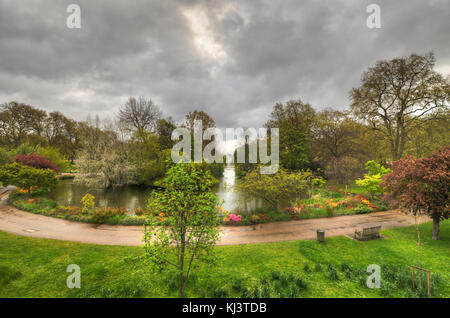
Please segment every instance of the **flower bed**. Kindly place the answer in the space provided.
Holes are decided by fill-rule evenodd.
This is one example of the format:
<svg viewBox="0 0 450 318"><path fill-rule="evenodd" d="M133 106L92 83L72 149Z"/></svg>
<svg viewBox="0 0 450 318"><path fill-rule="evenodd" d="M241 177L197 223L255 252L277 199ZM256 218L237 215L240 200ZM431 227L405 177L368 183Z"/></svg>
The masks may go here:
<svg viewBox="0 0 450 318"><path fill-rule="evenodd" d="M379 199L369 199L361 193L347 193L337 188L329 187L315 192L311 198L300 200L292 203L281 212L276 212L269 209L258 209L250 213L231 212L219 207L223 225L251 225L272 222L337 216L369 213L386 210L390 208L389 204ZM133 213L125 208L92 208L83 213L83 207L73 206L62 206L45 197L39 197L27 198L27 192L20 189L10 195L10 203L18 209L38 214L66 219L73 221L101 224L144 225L148 216L153 216L158 221L163 222L165 218L164 213L154 214L145 209L136 208Z"/></svg>
<svg viewBox="0 0 450 318"><path fill-rule="evenodd" d="M324 197L324 194L318 193L310 198L293 203L292 206L286 208L286 211L295 219L300 219L314 217L329 217L343 215L361 214L387 210L389 208L380 202L371 201L361 194L351 194L344 196Z"/></svg>
<svg viewBox="0 0 450 318"><path fill-rule="evenodd" d="M317 190L311 198L301 200L293 202L281 212L276 212L262 209L256 210L249 214L245 214L234 213L224 217L224 225L248 225L271 222L294 220L313 218L318 218L369 213L388 210L390 207L388 203L376 198L369 199L364 195L360 193L352 193L344 191L336 187L328 187L325 189Z"/></svg>
<svg viewBox="0 0 450 318"><path fill-rule="evenodd" d="M125 208L110 208L108 207L91 209L89 212L83 212L82 207L74 206L63 206L56 204L58 203L45 197L38 197L28 198L23 195L25 194L19 191L15 193L10 193L9 200L12 205L18 209L37 214L65 219L73 221L101 224L139 225L144 225L146 217L141 209L135 211L135 215Z"/></svg>

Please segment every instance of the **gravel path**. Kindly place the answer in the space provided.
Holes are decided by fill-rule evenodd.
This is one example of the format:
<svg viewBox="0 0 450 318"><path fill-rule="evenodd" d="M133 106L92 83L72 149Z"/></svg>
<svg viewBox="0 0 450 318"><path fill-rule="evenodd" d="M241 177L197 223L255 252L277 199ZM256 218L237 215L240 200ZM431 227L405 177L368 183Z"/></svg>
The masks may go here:
<svg viewBox="0 0 450 318"><path fill-rule="evenodd" d="M230 245L273 242L315 238L317 229L325 230L326 237L343 235L353 233L357 228L380 225L384 228L389 228L414 225L414 217L403 214L395 210L367 214L326 218L270 223L254 226L237 226L233 227L227 226L222 227L222 234L218 245ZM0 200L0 230L11 233L24 236L97 244L112 245L138 246L142 245L142 226L99 225L75 222L21 211L7 204L6 195ZM429 219L421 218L420 223Z"/></svg>

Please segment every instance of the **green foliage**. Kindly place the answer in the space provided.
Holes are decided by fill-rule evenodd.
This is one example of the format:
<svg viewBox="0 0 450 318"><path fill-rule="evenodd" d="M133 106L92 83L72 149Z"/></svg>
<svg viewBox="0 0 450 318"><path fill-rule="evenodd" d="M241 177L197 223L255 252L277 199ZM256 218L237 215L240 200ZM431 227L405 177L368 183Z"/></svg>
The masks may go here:
<svg viewBox="0 0 450 318"><path fill-rule="evenodd" d="M215 244L219 236L220 215L217 208L218 200L211 190L215 182L208 169L202 165L179 163L169 169L163 182L165 189L161 192L153 192L147 208L159 216L148 216L144 233L144 246L146 257L161 270L165 270L169 265L176 268L179 279L179 296L184 297L189 275L197 261L206 261L211 263Z"/></svg>
<svg viewBox="0 0 450 318"><path fill-rule="evenodd" d="M131 147L133 150L130 154L130 161L136 176L136 182L141 185L149 186L153 186L155 181L162 178L167 170L166 160L170 158L170 149L163 149L158 136L142 129L138 129L133 135L131 139Z"/></svg>
<svg viewBox="0 0 450 318"><path fill-rule="evenodd" d="M386 168L372 160L366 163L366 170L369 172L363 176L365 178L356 180L356 184L362 187L365 191L371 195L379 195L384 194L385 188L380 186L383 176L393 171L389 168Z"/></svg>
<svg viewBox="0 0 450 318"><path fill-rule="evenodd" d="M126 215L128 211L124 208L98 208L92 211L92 220L94 223L103 224L108 222L109 223L113 223L113 219L117 219L117 217L124 216Z"/></svg>
<svg viewBox="0 0 450 318"><path fill-rule="evenodd" d="M5 165L3 164L11 163L12 160L11 159L10 155L6 149L2 147L0 147L0 165Z"/></svg>
<svg viewBox="0 0 450 318"><path fill-rule="evenodd" d="M236 188L244 194L262 199L267 203L271 205L275 211L279 211L282 204L286 204L294 198L298 198L306 193L312 182L317 183L319 179L310 171L299 171L291 172L281 168L274 174L261 174L258 168L248 173L236 184Z"/></svg>
<svg viewBox="0 0 450 318"><path fill-rule="evenodd" d="M83 206L82 211L84 213L88 212L89 210L94 208L95 204L95 197L92 195L88 193L86 195L85 194L81 200L82 206Z"/></svg>
<svg viewBox="0 0 450 318"><path fill-rule="evenodd" d="M224 164L214 162L214 163L207 164L209 168L211 174L214 178L218 179L222 177L223 176L224 168Z"/></svg>
<svg viewBox="0 0 450 318"><path fill-rule="evenodd" d="M278 103L273 107L273 111L270 115L270 119L266 124L267 128L279 128L279 153L281 166L287 169L305 169L311 167L309 156L309 136L311 131L311 127L315 116L315 112L311 105L300 100L291 100L284 104Z"/></svg>
<svg viewBox="0 0 450 318"><path fill-rule="evenodd" d="M379 164L373 160L366 162L366 170L367 170L369 175L378 175L376 174L383 176L391 172L392 171L390 168L386 168L380 164Z"/></svg>
<svg viewBox="0 0 450 318"><path fill-rule="evenodd" d="M9 154L10 158L13 158L19 155L28 155L36 152L36 150L40 147L26 143L22 143L16 147L9 150Z"/></svg>
<svg viewBox="0 0 450 318"><path fill-rule="evenodd" d="M49 169L37 169L26 166L23 166L17 163L13 163L0 166L0 181L4 185L14 185L20 188L28 190L28 193L31 195L33 188L40 188L41 191L48 192L56 186L58 181L53 171Z"/></svg>
<svg viewBox="0 0 450 318"><path fill-rule="evenodd" d="M60 153L57 148L49 147L39 147L36 152L36 153L45 157L46 157L57 166L60 172L70 172L71 168L70 162L63 157Z"/></svg>

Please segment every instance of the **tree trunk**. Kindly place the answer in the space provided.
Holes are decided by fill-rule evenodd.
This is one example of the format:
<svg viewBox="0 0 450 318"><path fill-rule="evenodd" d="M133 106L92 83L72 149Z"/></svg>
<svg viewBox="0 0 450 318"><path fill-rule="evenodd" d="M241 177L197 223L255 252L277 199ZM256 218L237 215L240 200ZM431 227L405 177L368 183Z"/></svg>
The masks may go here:
<svg viewBox="0 0 450 318"><path fill-rule="evenodd" d="M185 235L184 232L181 238L181 249L179 263L179 298L184 298L185 294L185 288L184 269L184 264L185 244Z"/></svg>
<svg viewBox="0 0 450 318"><path fill-rule="evenodd" d="M440 240L439 233L439 223L440 221L439 216L434 216L433 219L433 230L432 239L436 240Z"/></svg>

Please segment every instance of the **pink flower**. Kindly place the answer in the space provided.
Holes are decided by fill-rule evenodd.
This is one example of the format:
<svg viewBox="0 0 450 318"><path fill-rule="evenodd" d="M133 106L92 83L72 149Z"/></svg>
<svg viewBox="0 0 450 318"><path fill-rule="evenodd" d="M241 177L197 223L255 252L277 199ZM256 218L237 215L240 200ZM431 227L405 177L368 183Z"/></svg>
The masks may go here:
<svg viewBox="0 0 450 318"><path fill-rule="evenodd" d="M240 215L233 214L229 214L228 219L227 217L228 221L239 222L242 220L242 216Z"/></svg>

